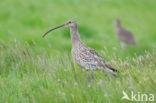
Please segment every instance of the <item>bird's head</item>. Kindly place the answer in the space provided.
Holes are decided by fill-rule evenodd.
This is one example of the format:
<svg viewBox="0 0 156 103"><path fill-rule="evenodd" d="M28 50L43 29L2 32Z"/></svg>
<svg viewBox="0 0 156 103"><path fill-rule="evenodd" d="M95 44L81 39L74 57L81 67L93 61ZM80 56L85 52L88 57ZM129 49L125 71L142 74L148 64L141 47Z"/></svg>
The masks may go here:
<svg viewBox="0 0 156 103"><path fill-rule="evenodd" d="M46 32L43 36L44 37L45 36L50 32L61 27L68 27L73 28L77 28L77 22L74 20L68 20L66 23L59 26L53 28Z"/></svg>
<svg viewBox="0 0 156 103"><path fill-rule="evenodd" d="M120 23L120 21L117 17L115 20L114 18L114 23L115 25L119 25Z"/></svg>
<svg viewBox="0 0 156 103"><path fill-rule="evenodd" d="M68 20L65 24L66 27L68 27L72 28L77 27L77 22L74 20Z"/></svg>

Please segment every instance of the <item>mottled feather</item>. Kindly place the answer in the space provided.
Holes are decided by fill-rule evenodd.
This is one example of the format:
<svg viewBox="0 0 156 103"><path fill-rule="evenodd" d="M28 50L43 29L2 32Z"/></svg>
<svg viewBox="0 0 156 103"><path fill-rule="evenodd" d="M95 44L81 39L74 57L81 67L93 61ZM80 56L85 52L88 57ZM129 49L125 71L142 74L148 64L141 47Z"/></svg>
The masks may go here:
<svg viewBox="0 0 156 103"><path fill-rule="evenodd" d="M114 72L117 72L117 70L110 66L109 63L106 62L103 58L97 51L93 49L88 47L82 43L80 43L79 46L74 46L77 48L73 48L72 51L72 56L75 62L82 68L90 70L102 70L109 69Z"/></svg>

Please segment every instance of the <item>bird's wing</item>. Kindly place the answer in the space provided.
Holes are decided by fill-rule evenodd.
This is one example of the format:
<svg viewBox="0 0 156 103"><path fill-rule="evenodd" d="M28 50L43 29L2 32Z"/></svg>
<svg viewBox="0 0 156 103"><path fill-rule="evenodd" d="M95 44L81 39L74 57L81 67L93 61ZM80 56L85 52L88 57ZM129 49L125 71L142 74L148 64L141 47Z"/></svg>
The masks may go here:
<svg viewBox="0 0 156 103"><path fill-rule="evenodd" d="M110 66L103 58L97 51L91 48L88 48L84 50L82 54L83 58L85 58L85 62L86 60L88 64L89 61L90 65L92 65L94 67L95 66L97 68L107 68L113 71L114 72L118 71L117 70Z"/></svg>
<svg viewBox="0 0 156 103"><path fill-rule="evenodd" d="M100 54L95 50L90 48L90 52L94 55L95 60L97 61L100 66L105 67L106 67L114 72L117 72L117 70L111 66L108 62L106 62Z"/></svg>

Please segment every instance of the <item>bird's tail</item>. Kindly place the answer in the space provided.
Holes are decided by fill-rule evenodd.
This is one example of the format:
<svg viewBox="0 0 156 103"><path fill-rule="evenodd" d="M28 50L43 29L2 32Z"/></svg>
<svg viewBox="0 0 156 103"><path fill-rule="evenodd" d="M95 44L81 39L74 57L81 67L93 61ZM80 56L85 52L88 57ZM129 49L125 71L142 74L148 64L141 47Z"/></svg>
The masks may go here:
<svg viewBox="0 0 156 103"><path fill-rule="evenodd" d="M116 69L111 67L108 68L110 69L114 72L120 72Z"/></svg>
<svg viewBox="0 0 156 103"><path fill-rule="evenodd" d="M108 67L104 69L106 72L112 75L117 78L119 77L113 72L118 72L115 68L109 67L108 69Z"/></svg>
<svg viewBox="0 0 156 103"><path fill-rule="evenodd" d="M118 78L118 77L114 72L112 75L117 78Z"/></svg>

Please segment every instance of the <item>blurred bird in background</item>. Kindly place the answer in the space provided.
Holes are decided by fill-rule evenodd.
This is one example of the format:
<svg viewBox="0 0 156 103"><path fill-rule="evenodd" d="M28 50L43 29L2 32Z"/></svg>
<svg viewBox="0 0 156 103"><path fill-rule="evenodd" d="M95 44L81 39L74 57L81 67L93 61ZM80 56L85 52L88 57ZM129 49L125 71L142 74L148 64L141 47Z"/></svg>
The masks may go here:
<svg viewBox="0 0 156 103"><path fill-rule="evenodd" d="M123 49L127 43L128 46L129 45L136 45L136 41L131 31L128 30L121 26L120 21L119 19L115 19L114 21L115 27L115 32L119 40L120 40L120 44Z"/></svg>

